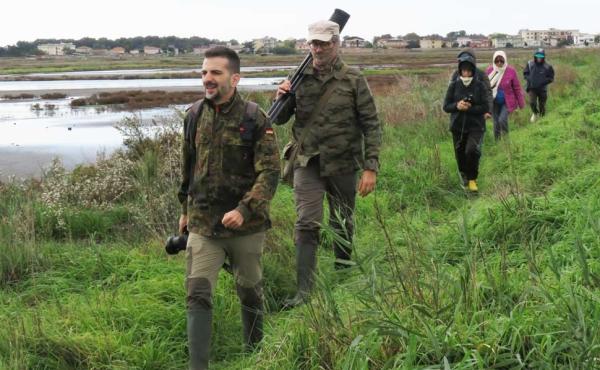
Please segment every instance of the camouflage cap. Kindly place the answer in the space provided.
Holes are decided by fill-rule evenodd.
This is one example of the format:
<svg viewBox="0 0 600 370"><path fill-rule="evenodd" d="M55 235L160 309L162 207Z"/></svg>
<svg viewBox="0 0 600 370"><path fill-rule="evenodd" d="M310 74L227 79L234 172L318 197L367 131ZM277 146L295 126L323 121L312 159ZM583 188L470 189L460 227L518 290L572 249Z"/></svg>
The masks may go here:
<svg viewBox="0 0 600 370"><path fill-rule="evenodd" d="M335 22L323 20L324 21L319 21L312 24L308 27L309 34L308 37L308 42L315 40L326 42L331 41L333 36L339 36L339 25Z"/></svg>

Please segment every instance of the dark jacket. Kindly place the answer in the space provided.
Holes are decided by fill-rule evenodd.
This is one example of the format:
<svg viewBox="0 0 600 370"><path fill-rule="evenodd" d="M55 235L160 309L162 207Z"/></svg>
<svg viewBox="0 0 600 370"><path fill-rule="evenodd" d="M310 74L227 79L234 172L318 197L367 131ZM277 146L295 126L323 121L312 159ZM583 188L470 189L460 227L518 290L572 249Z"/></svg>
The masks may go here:
<svg viewBox="0 0 600 370"><path fill-rule="evenodd" d="M553 67L545 61L542 63L536 63L533 61L529 61L525 68L523 73L524 77L527 82L526 91L533 89L540 90L547 90L547 85L553 82L555 73Z"/></svg>
<svg viewBox="0 0 600 370"><path fill-rule="evenodd" d="M465 56L467 56L471 58L475 67L475 77L484 83L487 88L486 94L487 108L488 106L486 113L491 113L493 110L493 104L494 100L492 91L491 86L488 75L483 71L477 68L477 63L475 54L470 47L461 51L458 56L459 59ZM459 74L458 70L453 73L451 77L450 82L451 83L459 79Z"/></svg>
<svg viewBox="0 0 600 370"><path fill-rule="evenodd" d="M485 131L486 128L484 115L488 110L488 106L487 93L488 89L486 85L476 73L472 82L467 88L460 78L451 81L446 94L443 107L444 111L451 114L450 121L450 131L456 132ZM467 97L472 97L472 106L468 111L464 112L459 111L457 107L457 103Z"/></svg>

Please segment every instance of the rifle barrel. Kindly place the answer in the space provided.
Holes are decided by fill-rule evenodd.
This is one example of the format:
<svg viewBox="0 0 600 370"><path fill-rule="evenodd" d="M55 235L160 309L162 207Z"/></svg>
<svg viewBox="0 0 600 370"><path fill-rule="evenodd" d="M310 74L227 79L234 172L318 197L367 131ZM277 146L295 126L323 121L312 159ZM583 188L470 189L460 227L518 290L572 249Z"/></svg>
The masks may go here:
<svg viewBox="0 0 600 370"><path fill-rule="evenodd" d="M300 65L296 70L290 79L291 84L291 88L289 93L281 96L274 102L267 113L271 121L275 121L278 116L289 101L291 95L293 95L298 87L302 80L305 69L312 63L312 56L310 52L308 54ZM341 32L345 26L350 16L348 13L340 9L335 9L329 20L338 24Z"/></svg>

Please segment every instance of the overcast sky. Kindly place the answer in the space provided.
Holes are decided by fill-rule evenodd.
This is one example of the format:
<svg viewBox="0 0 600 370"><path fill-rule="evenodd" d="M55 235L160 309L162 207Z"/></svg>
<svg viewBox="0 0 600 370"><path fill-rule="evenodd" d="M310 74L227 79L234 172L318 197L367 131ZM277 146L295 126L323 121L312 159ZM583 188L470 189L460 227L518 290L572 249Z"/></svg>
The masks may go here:
<svg viewBox="0 0 600 370"><path fill-rule="evenodd" d="M9 45L21 40L32 41L38 38L59 38L106 37L111 39L147 35L188 37L197 36L224 40L235 39L242 41L269 35L280 39L305 37L307 24L329 18L334 8L339 7L352 14L343 35L360 36L370 40L374 36L389 33L395 36L413 32L423 35L435 33L445 35L451 31L464 29L469 33L489 34L496 32L515 34L522 28L539 29L554 27L579 30L588 33L600 33L599 17L600 0L508 0L497 1L399 0L339 0L334 2L325 0L281 1L267 0L171 0L167 1L149 0L104 0L100 1L50 0L43 1L21 0L4 0L2 6L2 20L0 24L0 46Z"/></svg>

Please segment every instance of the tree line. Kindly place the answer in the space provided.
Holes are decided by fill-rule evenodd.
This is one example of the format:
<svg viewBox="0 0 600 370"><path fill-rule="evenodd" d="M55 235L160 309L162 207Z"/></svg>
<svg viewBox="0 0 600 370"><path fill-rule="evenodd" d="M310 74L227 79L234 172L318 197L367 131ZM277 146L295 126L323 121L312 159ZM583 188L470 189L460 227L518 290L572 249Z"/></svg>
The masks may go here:
<svg viewBox="0 0 600 370"><path fill-rule="evenodd" d="M15 45L11 45L4 47L0 47L0 57L20 57L44 54L37 49L38 45L51 43L74 43L77 47L86 46L95 49L111 49L115 47L124 47L127 51L136 50L141 50L146 46L154 46L163 49L170 47L174 47L182 51L191 52L194 47L205 47L214 44L224 44L228 42L224 41L195 36L187 38L172 36L161 37L157 36L141 36L129 38L121 38L114 40L103 38L93 38L87 37L79 39L38 39L32 42L19 41ZM233 45L239 45L237 40L233 39L228 41Z"/></svg>

